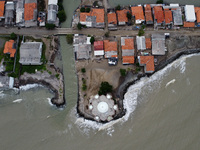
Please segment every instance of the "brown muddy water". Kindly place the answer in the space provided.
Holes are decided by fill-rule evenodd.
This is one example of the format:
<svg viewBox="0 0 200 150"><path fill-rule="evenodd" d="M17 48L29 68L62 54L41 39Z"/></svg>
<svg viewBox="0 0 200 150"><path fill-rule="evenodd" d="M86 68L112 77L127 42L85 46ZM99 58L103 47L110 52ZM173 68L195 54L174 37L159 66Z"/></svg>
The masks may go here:
<svg viewBox="0 0 200 150"><path fill-rule="evenodd" d="M200 54L194 55L184 56L153 75L149 78L143 78L134 85L130 87L125 95L124 104L127 111L126 115L121 119L103 125L77 117L76 113L77 91L77 84L74 66L74 60L72 46L66 44L65 37L61 37L61 43L66 89L66 99L67 103L66 107L62 109L58 109L54 106L50 105L49 100L54 95L47 88L36 85L21 87L20 94L16 94L16 90L12 90L6 91L0 90L0 150L67 150L86 150L91 149L102 150L128 150L132 149L143 150L167 150L171 149L182 150L194 150L199 149L200 133L200 82L199 78L200 74L200 67L199 62L200 58ZM68 14L68 20L63 26L70 26L70 16L79 3L78 0L70 0L64 1Z"/></svg>

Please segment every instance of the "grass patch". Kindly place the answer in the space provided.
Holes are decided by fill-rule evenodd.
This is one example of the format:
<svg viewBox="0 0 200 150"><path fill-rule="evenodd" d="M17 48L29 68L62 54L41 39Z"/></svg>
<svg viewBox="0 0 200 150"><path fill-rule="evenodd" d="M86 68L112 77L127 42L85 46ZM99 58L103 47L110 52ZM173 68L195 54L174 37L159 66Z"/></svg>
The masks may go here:
<svg viewBox="0 0 200 150"><path fill-rule="evenodd" d="M121 76L124 76L122 77L126 76L126 69L120 69L120 72Z"/></svg>

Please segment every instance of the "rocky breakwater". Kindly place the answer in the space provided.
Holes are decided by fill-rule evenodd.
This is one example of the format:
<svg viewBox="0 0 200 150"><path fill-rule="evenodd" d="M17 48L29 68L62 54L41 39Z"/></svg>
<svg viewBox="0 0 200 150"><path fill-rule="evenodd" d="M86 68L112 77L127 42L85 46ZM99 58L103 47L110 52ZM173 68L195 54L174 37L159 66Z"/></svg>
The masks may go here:
<svg viewBox="0 0 200 150"><path fill-rule="evenodd" d="M19 83L20 86L30 84L40 84L47 87L48 88L53 91L55 95L51 100L52 103L58 107L60 107L64 105L65 103L64 85L64 79L62 73L59 73L59 77L58 78L55 76L50 74L46 71L42 72L38 71L34 74L24 73L24 74L20 76Z"/></svg>

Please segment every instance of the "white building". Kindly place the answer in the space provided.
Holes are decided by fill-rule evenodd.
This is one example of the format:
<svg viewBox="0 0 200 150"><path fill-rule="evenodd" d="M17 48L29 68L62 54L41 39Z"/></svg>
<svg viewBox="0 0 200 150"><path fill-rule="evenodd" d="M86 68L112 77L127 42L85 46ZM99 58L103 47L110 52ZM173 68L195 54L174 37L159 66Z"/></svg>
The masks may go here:
<svg viewBox="0 0 200 150"><path fill-rule="evenodd" d="M145 36L136 36L137 50L145 50L146 49Z"/></svg>
<svg viewBox="0 0 200 150"><path fill-rule="evenodd" d="M195 22L196 21L195 10L194 5L185 5L185 18L187 22Z"/></svg>

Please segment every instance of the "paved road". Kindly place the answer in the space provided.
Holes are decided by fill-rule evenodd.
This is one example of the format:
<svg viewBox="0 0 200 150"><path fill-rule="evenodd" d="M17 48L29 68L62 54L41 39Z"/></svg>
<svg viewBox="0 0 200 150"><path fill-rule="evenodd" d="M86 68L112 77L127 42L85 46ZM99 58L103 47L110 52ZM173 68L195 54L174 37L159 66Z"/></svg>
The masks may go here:
<svg viewBox="0 0 200 150"><path fill-rule="evenodd" d="M76 34L84 34L89 35L87 34L99 36L104 36L104 35L106 31L102 29L88 28L83 29L81 30L77 30L70 28L58 28L54 30L47 30L44 28L20 28L22 29L14 28L8 28L0 27L0 34L10 34L13 32L20 35L31 35L40 36L57 35ZM145 34L162 33L169 33L178 35L200 35L200 29L193 29L188 30L184 29L178 30L157 30L149 29L145 31ZM119 30L115 31L110 31L110 36L135 36L138 34L138 30Z"/></svg>

